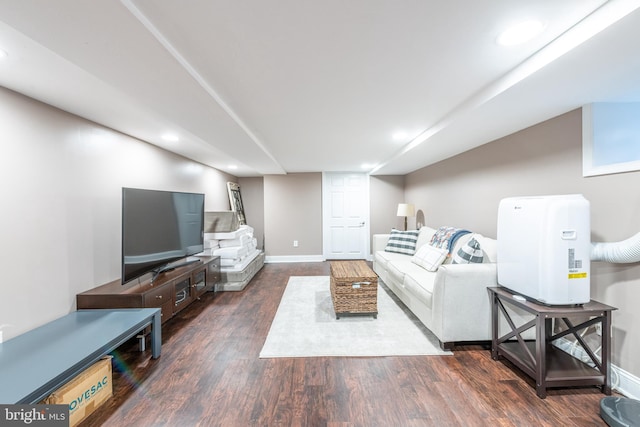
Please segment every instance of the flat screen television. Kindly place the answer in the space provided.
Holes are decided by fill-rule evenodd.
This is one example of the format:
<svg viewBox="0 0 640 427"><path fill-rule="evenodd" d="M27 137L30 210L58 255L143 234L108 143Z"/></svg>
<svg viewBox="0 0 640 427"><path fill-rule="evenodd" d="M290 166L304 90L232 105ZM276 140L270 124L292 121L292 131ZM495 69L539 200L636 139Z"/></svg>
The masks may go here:
<svg viewBox="0 0 640 427"><path fill-rule="evenodd" d="M155 273L154 277L163 272L179 266L171 263L203 251L204 247L204 194L128 188L122 188L122 285L149 272ZM185 261L180 266L194 261Z"/></svg>

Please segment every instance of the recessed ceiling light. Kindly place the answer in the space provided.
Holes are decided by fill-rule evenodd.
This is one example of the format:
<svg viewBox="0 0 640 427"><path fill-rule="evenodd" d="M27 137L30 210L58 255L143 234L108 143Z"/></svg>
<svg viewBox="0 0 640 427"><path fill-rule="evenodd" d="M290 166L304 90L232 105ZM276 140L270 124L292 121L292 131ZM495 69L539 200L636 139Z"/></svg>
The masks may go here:
<svg viewBox="0 0 640 427"><path fill-rule="evenodd" d="M361 168L365 170L369 170L374 168L378 165L374 164L364 163L361 166Z"/></svg>
<svg viewBox="0 0 640 427"><path fill-rule="evenodd" d="M395 141L402 141L407 139L408 138L408 134L406 132L402 131L398 131L393 134L392 137Z"/></svg>
<svg viewBox="0 0 640 427"><path fill-rule="evenodd" d="M179 141L179 137L177 135L173 134L166 134L162 135L162 137L163 140L169 142L177 142Z"/></svg>
<svg viewBox="0 0 640 427"><path fill-rule="evenodd" d="M237 165L231 164L227 166L229 167L228 168L231 170L235 170L239 167Z"/></svg>
<svg viewBox="0 0 640 427"><path fill-rule="evenodd" d="M535 20L527 20L519 23L509 28L501 34L497 39L498 43L504 46L511 46L524 43L532 39L536 36L541 33L544 28L544 24L542 22Z"/></svg>

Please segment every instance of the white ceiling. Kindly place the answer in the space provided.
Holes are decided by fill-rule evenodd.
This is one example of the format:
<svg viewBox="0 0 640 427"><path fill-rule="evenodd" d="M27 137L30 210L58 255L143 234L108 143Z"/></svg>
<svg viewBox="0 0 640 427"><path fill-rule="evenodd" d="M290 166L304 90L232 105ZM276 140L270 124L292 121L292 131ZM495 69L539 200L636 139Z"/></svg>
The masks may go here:
<svg viewBox="0 0 640 427"><path fill-rule="evenodd" d="M278 1L72 0L0 0L0 48L9 54L0 63L0 85L237 176L324 171L370 171L375 174L405 174L574 109L589 102L640 101L640 0L450 0L282 0ZM518 47L501 47L494 40L509 24L533 17L546 23L545 33ZM166 142L160 137L167 132L179 135L179 142ZM590 38L583 33L595 25L597 34ZM399 130L408 134L398 141L392 137ZM378 166L361 169L364 163Z"/></svg>

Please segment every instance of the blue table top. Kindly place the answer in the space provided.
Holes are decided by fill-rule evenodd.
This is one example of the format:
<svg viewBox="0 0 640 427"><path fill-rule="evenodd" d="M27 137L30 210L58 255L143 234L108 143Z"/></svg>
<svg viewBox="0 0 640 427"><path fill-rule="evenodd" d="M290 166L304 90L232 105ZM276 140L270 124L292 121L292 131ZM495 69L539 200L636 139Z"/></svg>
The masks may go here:
<svg viewBox="0 0 640 427"><path fill-rule="evenodd" d="M141 330L160 309L154 308L128 309L79 310L4 342L0 344L0 404L31 403L35 393L45 395L35 396L38 400L47 396L52 385L57 384L65 377L72 378Z"/></svg>

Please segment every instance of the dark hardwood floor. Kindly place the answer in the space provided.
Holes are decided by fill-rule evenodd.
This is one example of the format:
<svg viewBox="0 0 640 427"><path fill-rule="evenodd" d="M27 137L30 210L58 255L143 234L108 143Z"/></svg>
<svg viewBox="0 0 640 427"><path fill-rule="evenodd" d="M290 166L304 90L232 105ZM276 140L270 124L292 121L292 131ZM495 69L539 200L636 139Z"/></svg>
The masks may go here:
<svg viewBox="0 0 640 427"><path fill-rule="evenodd" d="M134 342L123 345L114 356L114 396L82 423L83 427L94 426L376 426L607 426L599 416L599 401L604 396L596 387L550 390L545 400L537 398L532 381L504 361L492 361L489 350L480 346L456 346L453 356L354 358L310 358L262 359L258 357L289 276L329 275L329 263L267 264L242 292L209 293L163 325L162 356L156 360L150 359L150 352L138 352Z"/></svg>

